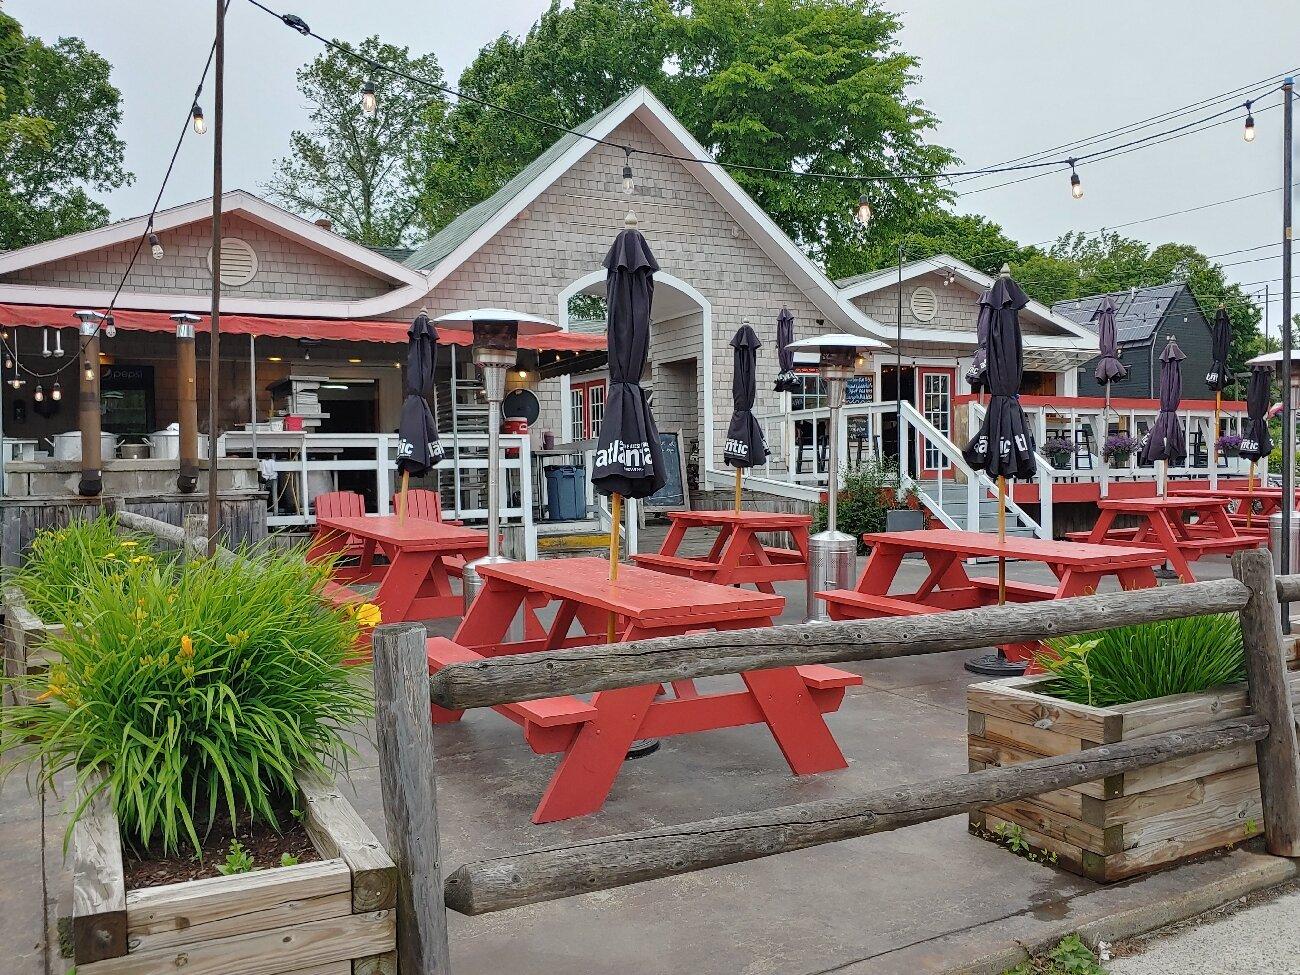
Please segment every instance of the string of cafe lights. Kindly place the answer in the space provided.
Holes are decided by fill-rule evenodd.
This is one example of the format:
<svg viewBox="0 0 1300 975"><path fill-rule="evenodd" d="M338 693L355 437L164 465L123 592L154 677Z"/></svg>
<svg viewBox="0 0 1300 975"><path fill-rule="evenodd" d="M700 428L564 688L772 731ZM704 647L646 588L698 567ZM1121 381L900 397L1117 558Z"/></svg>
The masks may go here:
<svg viewBox="0 0 1300 975"><path fill-rule="evenodd" d="M8 329L0 329L0 349L5 369L13 369L14 376L7 382L15 391L27 383L23 372L36 381L32 398L39 403L44 401L45 393L42 381L53 380L49 393L50 399L57 402L62 399L62 387L58 378L81 360L90 341L102 331L105 336L111 338L117 333L112 313L144 247L148 244L153 260L161 261L166 254L154 227L154 222L165 191L174 170L182 146L189 130L200 136L208 130L199 101L214 59L216 45L214 40L173 150L148 216L145 226L118 281L108 304L98 317L92 334L84 337L76 355L50 372L39 372L23 364L18 355L16 334L12 337ZM47 343L42 352L43 357L64 355L56 333L56 348L50 351ZM92 379L94 364L87 362L85 366L87 380ZM230 0L226 0L225 9L229 10Z"/></svg>
<svg viewBox="0 0 1300 975"><path fill-rule="evenodd" d="M425 78L364 54L343 43L318 34L300 15L276 11L259 0L247 0L250 4L303 36L308 37L375 72L391 75L461 100L600 145L624 152L623 189L630 195L636 188L631 163L634 154L700 165L716 166L720 169L839 182L857 185L880 182L938 180L1034 170L1070 171L1069 184L1072 198L1082 199L1083 187L1077 166L1148 146L1230 115L1245 112L1243 136L1248 143L1255 139L1254 106L1261 98L1255 97L1203 117L1114 146L1064 157L1017 162L969 169L927 173L899 173L868 175L803 171L741 163L723 163L718 160L634 147L604 138L469 94L446 84ZM363 112L374 115L379 97L372 77L364 82L360 95ZM865 228L872 216L868 197L863 191L855 208L854 217Z"/></svg>

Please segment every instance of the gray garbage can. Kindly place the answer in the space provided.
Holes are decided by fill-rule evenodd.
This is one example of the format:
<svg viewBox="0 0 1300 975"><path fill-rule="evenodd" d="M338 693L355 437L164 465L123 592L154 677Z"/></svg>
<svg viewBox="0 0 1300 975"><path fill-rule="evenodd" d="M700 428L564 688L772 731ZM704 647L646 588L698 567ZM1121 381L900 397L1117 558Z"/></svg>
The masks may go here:
<svg viewBox="0 0 1300 975"><path fill-rule="evenodd" d="M1272 553L1273 564L1275 572L1280 574L1282 570L1281 564L1282 542L1282 514L1278 512L1271 515L1269 519L1270 534L1269 539L1269 546ZM1294 512L1291 519L1290 548L1290 557L1288 569L1289 573L1300 573L1300 512Z"/></svg>
<svg viewBox="0 0 1300 975"><path fill-rule="evenodd" d="M586 503L584 479L585 471L583 467L567 465L559 465L545 468L547 495L547 518L552 521L571 520L580 520L586 517Z"/></svg>

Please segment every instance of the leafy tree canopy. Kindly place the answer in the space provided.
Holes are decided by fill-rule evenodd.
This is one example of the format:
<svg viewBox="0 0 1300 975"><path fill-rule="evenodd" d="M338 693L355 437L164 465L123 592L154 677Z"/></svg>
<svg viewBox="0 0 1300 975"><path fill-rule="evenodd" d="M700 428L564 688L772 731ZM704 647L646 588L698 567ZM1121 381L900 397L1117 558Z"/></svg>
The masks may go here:
<svg viewBox="0 0 1300 975"><path fill-rule="evenodd" d="M116 133L121 120L121 93L110 83L110 64L77 38L62 38L52 45L25 36L16 20L0 12L0 251L17 248L100 226L108 219L108 209L90 197L90 192L106 192L134 181L124 167L124 145Z"/></svg>
<svg viewBox="0 0 1300 975"><path fill-rule="evenodd" d="M460 78L461 90L513 110L569 126L581 123L638 85L647 85L721 162L772 168L776 173L732 170L732 176L808 251L832 264L865 235L850 218L861 187L834 180L814 182L789 175L790 169L857 175L884 175L902 170L938 170L954 161L950 151L924 141L936 119L906 89L915 78L916 61L897 49L898 19L872 0L577 0L568 8L555 1L523 39L504 36L484 48ZM431 231L495 190L558 137L550 127L461 100L449 115L446 130L429 134L438 146L422 203L423 224ZM883 182L869 187L877 226L888 226L942 196L932 184Z"/></svg>
<svg viewBox="0 0 1300 975"><path fill-rule="evenodd" d="M430 147L424 133L440 129L447 113L447 99L437 90L387 72L370 75L363 64L337 50L329 49L298 71L299 88L311 103L311 129L291 133L291 156L277 161L277 171L267 187L271 195L294 210L329 217L338 233L368 246L397 246L406 240L417 216L420 187L433 162L426 154ZM408 48L384 43L376 35L363 40L355 50L366 57L399 68L403 73L441 83L442 71L434 55L412 57ZM377 89L377 111L368 115L360 110L360 93L365 82L372 81Z"/></svg>

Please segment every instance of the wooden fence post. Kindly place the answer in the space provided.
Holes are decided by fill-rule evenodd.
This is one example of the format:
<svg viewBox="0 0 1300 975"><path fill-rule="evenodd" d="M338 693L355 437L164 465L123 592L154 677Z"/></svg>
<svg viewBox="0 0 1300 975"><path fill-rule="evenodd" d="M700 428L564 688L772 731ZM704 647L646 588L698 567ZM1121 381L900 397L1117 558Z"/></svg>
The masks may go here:
<svg viewBox="0 0 1300 975"><path fill-rule="evenodd" d="M390 853L398 869L397 945L400 971L405 975L450 975L446 912L441 871L436 799L435 769L424 627L416 623L377 627L373 639L373 667L376 702L376 728L381 777L381 788Z"/></svg>
<svg viewBox="0 0 1300 975"><path fill-rule="evenodd" d="M1252 710L1270 723L1269 735L1256 744L1263 807L1266 847L1269 853L1289 857L1300 856L1300 779L1297 768L1297 736L1289 694L1280 621L1280 609L1271 555L1266 549L1236 551L1232 560L1234 575L1251 590L1249 600L1240 613L1245 649L1248 691Z"/></svg>
<svg viewBox="0 0 1300 975"><path fill-rule="evenodd" d="M183 519L183 555L188 558L202 555L206 553L207 545L207 514L184 514Z"/></svg>

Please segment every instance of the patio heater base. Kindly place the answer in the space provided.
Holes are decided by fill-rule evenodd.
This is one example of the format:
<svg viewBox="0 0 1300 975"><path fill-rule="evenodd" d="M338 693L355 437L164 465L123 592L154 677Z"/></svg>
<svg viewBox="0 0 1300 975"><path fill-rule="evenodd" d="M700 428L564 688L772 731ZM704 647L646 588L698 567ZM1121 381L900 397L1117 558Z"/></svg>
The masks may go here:
<svg viewBox="0 0 1300 975"><path fill-rule="evenodd" d="M1180 577L1177 572L1170 568L1167 563L1154 569L1154 574L1157 579L1166 580L1178 581Z"/></svg>
<svg viewBox="0 0 1300 975"><path fill-rule="evenodd" d="M1027 668L1027 661L1018 662L1009 660L1000 649L999 651L968 659L963 666L969 672L985 676L998 677L1007 677L1022 676Z"/></svg>
<svg viewBox="0 0 1300 975"><path fill-rule="evenodd" d="M855 583L857 544L855 537L842 532L827 530L813 535L809 541L809 554L805 622L830 622L827 604L816 596L816 592L834 589L852 589Z"/></svg>
<svg viewBox="0 0 1300 975"><path fill-rule="evenodd" d="M647 740L640 740L634 741L627 751L626 756L626 760L632 760L647 756L659 750L661 746L661 742L656 739L651 739Z"/></svg>

